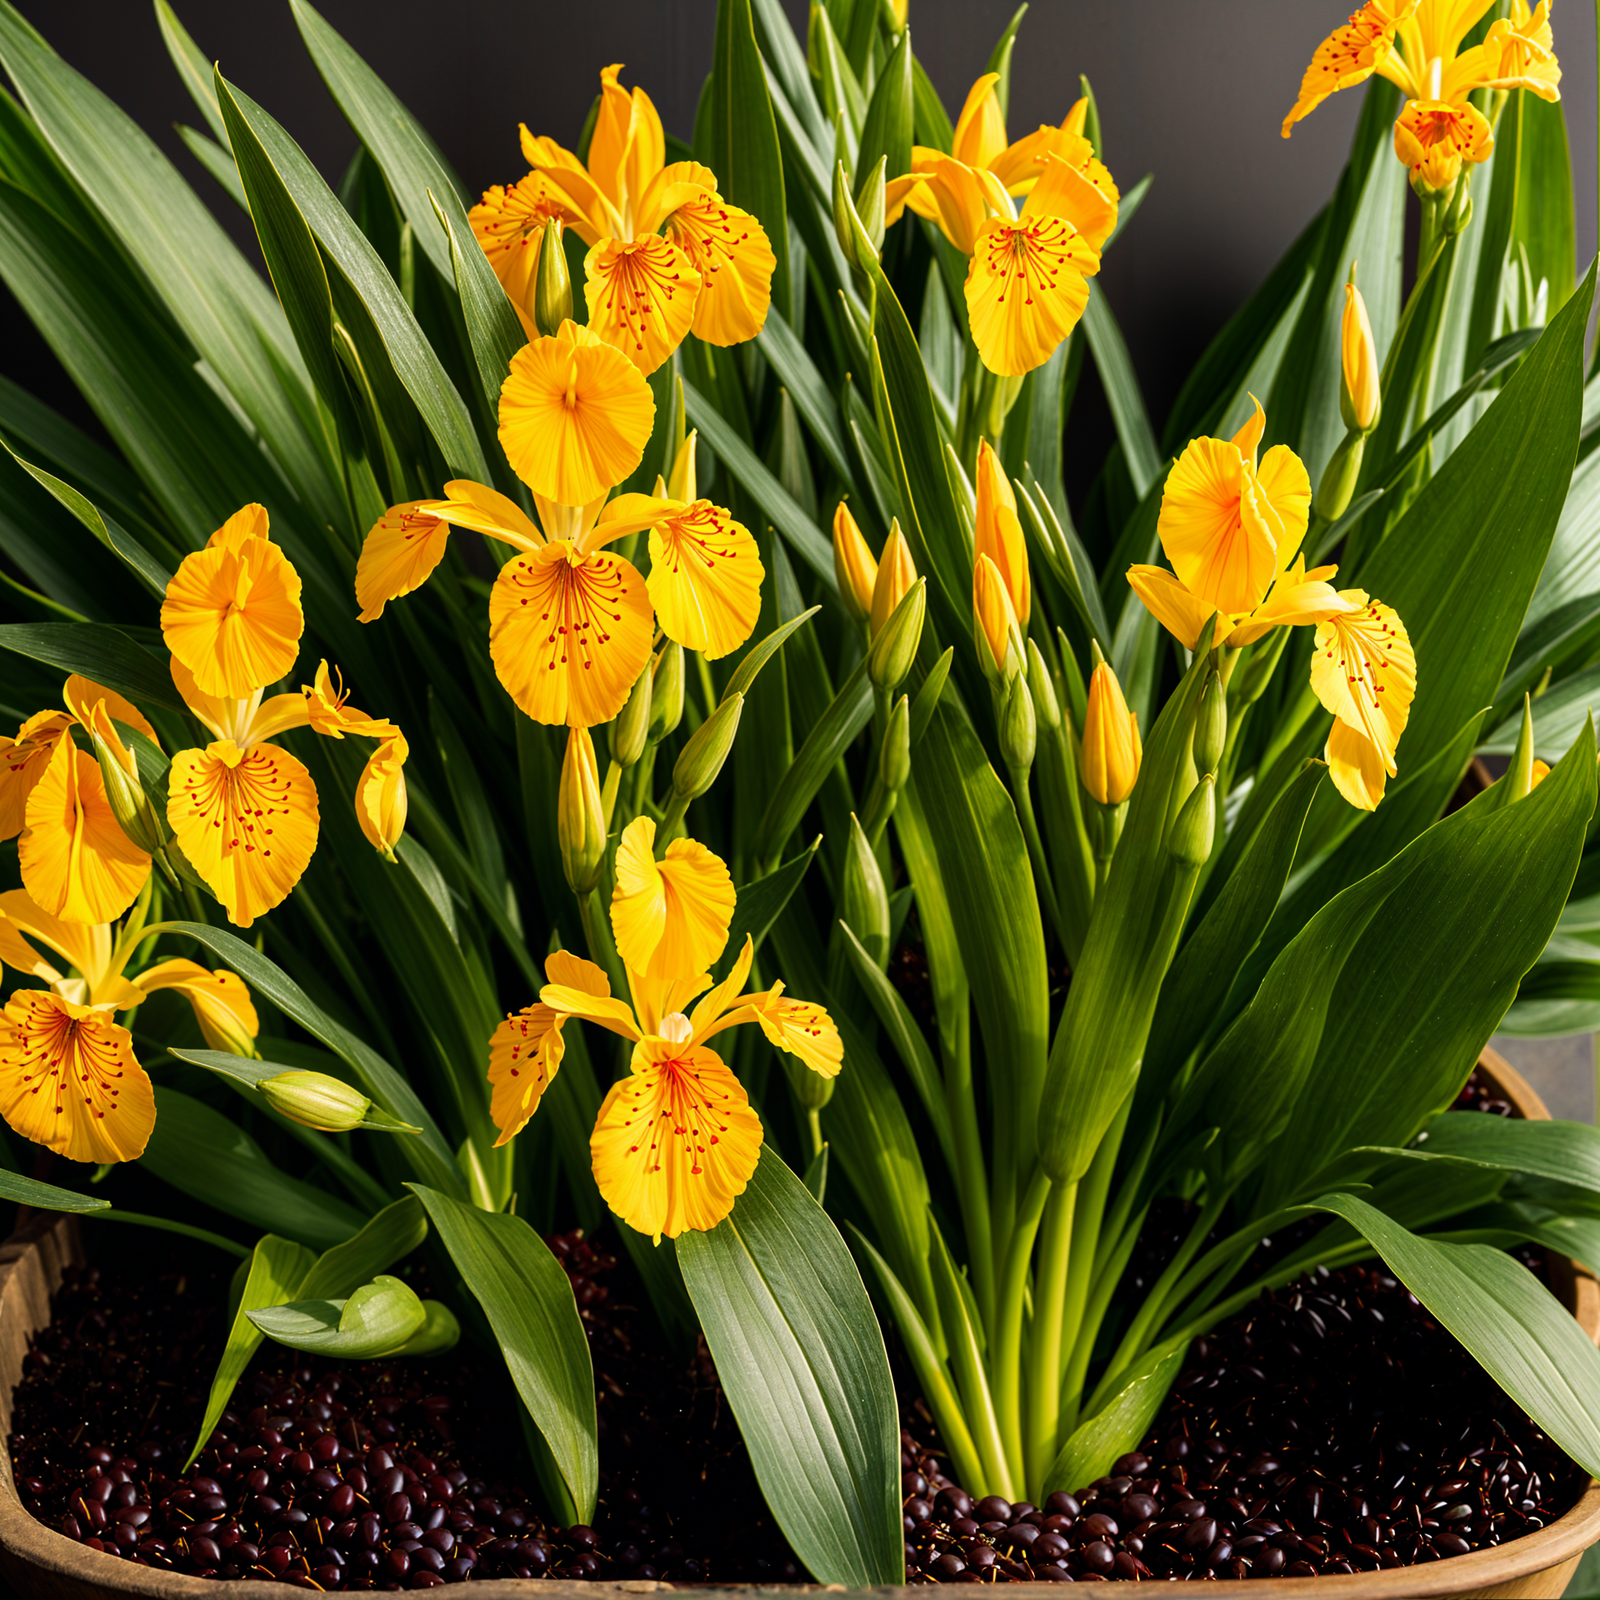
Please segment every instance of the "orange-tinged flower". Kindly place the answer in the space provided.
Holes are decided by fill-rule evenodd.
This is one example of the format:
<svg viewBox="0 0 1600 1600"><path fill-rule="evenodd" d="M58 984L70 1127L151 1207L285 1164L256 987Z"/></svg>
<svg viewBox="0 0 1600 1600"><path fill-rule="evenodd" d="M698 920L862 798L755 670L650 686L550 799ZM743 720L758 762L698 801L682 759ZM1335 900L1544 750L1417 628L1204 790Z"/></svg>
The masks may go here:
<svg viewBox="0 0 1600 1600"><path fill-rule="evenodd" d="M167 819L185 856L225 908L231 921L243 928L282 902L303 874L315 851L320 817L316 789L303 763L277 746L262 742L242 750L232 739L222 739L205 748L183 751L172 760Z"/></svg>
<svg viewBox="0 0 1600 1600"><path fill-rule="evenodd" d="M621 709L650 656L656 623L671 640L715 658L735 650L747 640L758 618L763 571L755 539L746 528L709 501L628 495L606 505L604 489L586 505L560 504L536 494L542 528L499 492L464 479L446 484L446 499L420 503L423 515L480 531L520 552L502 567L490 598L491 655L501 682L524 712L539 722L588 727L611 720ZM626 560L603 549L618 537L648 528L652 562L648 581ZM390 595L377 583L380 572L399 573L375 559L370 567L375 583L364 598L365 614L376 615ZM369 543L392 540L393 511L369 533ZM692 472L680 461L674 480L692 489Z"/></svg>
<svg viewBox="0 0 1600 1600"><path fill-rule="evenodd" d="M1360 292L1352 280L1346 286L1346 299L1341 321L1341 358L1343 390L1347 424L1364 433L1376 424L1380 405L1380 368L1370 321Z"/></svg>
<svg viewBox="0 0 1600 1600"><path fill-rule="evenodd" d="M1370 0L1317 48L1304 75L1299 95L1283 124L1282 135L1289 138L1293 126L1331 94L1365 81L1373 72L1389 62L1400 23L1414 14L1419 0Z"/></svg>
<svg viewBox="0 0 1600 1600"><path fill-rule="evenodd" d="M1004 583L1018 624L1025 633L1031 613L1030 577L1024 535L1017 515L1015 496L998 457L987 440L980 440L978 452L974 541L975 554L992 560Z"/></svg>
<svg viewBox="0 0 1600 1600"><path fill-rule="evenodd" d="M1531 787L1536 787L1549 775L1552 770L1548 764L1541 759L1536 758L1532 763L1531 772Z"/></svg>
<svg viewBox="0 0 1600 1600"><path fill-rule="evenodd" d="M840 597L856 622L865 622L870 616L879 566L845 501L840 500L831 523L836 581Z"/></svg>
<svg viewBox="0 0 1600 1600"><path fill-rule="evenodd" d="M22 973L42 980L65 999L98 1007L113 1006L121 1010L141 1003L143 992L124 978L123 970L132 948L118 946L109 924L68 923L47 913L22 889L0 894L0 960ZM35 946L42 945L79 973L75 979L66 975L42 955Z"/></svg>
<svg viewBox="0 0 1600 1600"><path fill-rule="evenodd" d="M1083 735L1079 749L1079 772L1085 791L1103 806L1118 806L1128 798L1138 777L1143 752L1136 714L1130 712L1114 672L1106 662L1097 664L1090 681Z"/></svg>
<svg viewBox="0 0 1600 1600"><path fill-rule="evenodd" d="M642 89L624 90L619 83L620 65L609 66L601 73L601 99L586 165L554 141L522 130L522 149L534 171L517 189L541 179L549 188L521 203L533 207L565 206L564 218L591 247L586 263L586 293L591 326L647 375L662 363L690 329L709 344L726 345L752 338L764 324L776 261L763 228L753 216L722 201L712 170L696 162L665 163L665 139L658 114Z"/></svg>
<svg viewBox="0 0 1600 1600"><path fill-rule="evenodd" d="M0 737L0 839L9 839L20 833L26 824L26 803L34 787L42 777L60 739L72 725L73 715L62 711L46 710L35 714L20 725L15 739Z"/></svg>
<svg viewBox="0 0 1600 1600"><path fill-rule="evenodd" d="M1394 128L1394 146L1397 157L1410 169L1413 181L1433 190L1448 189L1457 179L1463 162L1479 163L1491 156L1495 142L1488 120L1470 102L1416 101L1409 102Z"/></svg>
<svg viewBox="0 0 1600 1600"><path fill-rule="evenodd" d="M1287 446L1273 446L1257 469L1256 456L1265 421L1258 403L1254 415L1231 441L1203 437L1191 441L1168 474L1157 527L1161 544L1181 583L1207 612L1248 613L1261 603L1277 573L1289 567L1308 526L1311 492L1306 468Z"/></svg>
<svg viewBox="0 0 1600 1600"><path fill-rule="evenodd" d="M869 626L870 635L874 640L917 580L917 574L907 542L896 519L892 524L877 566L870 609Z"/></svg>
<svg viewBox="0 0 1600 1600"><path fill-rule="evenodd" d="M259 1021L249 990L237 975L224 969L209 970L189 959L173 958L143 970L133 980L139 990L150 993L169 988L183 995L190 1003L208 1048L248 1057L256 1056L255 1041L259 1032Z"/></svg>
<svg viewBox="0 0 1600 1600"><path fill-rule="evenodd" d="M629 475L639 463L653 426L655 407L647 382L627 357L587 329L567 321L556 335L535 340L516 354L502 389L499 407L499 438L512 468L535 494L563 505L584 505Z"/></svg>
<svg viewBox="0 0 1600 1600"><path fill-rule="evenodd" d="M1310 683L1319 700L1337 718L1326 751L1331 777L1340 793L1357 808L1373 810L1383 793L1385 777L1396 775L1395 750L1407 723L1416 687L1416 660L1405 628L1393 609L1354 589L1340 595L1360 609L1332 616L1318 626Z"/></svg>
<svg viewBox="0 0 1600 1600"><path fill-rule="evenodd" d="M29 795L25 811L26 825L18 840L23 884L38 906L66 922L109 923L131 905L149 876L152 858L129 841L114 818L98 763L63 735Z"/></svg>
<svg viewBox="0 0 1600 1600"><path fill-rule="evenodd" d="M0 1013L0 1116L22 1136L72 1160L102 1164L135 1159L143 1153L156 1117L151 1081L133 1055L131 1035L104 1009L70 1002L50 990L16 990Z"/></svg>
<svg viewBox="0 0 1600 1600"><path fill-rule="evenodd" d="M1003 576L993 560L988 555L978 554L974 566L974 631L981 669L990 681L999 681L1020 667L1021 632Z"/></svg>
<svg viewBox="0 0 1600 1600"><path fill-rule="evenodd" d="M360 621L369 623L381 616L387 602L412 592L428 579L444 555L450 524L425 509L429 502L413 501L390 507L368 533L358 560L355 584L357 599L361 606Z"/></svg>
<svg viewBox="0 0 1600 1600"><path fill-rule="evenodd" d="M484 193L482 201L471 209L468 217L476 237L518 315L529 340L540 337L534 313L537 268L545 230L552 220L567 225L579 217L560 189L539 173L531 173L511 187L495 186Z"/></svg>
<svg viewBox="0 0 1600 1600"><path fill-rule="evenodd" d="M724 862L704 846L690 839L674 840L659 864L654 857L655 823L648 817L638 817L624 830L616 854L616 885L610 913L618 950L627 968L655 981L690 977L707 970L726 943L736 893Z"/></svg>
<svg viewBox="0 0 1600 1600"><path fill-rule="evenodd" d="M293 664L303 628L300 575L267 536L267 513L256 504L243 509L212 535L205 548L186 557L169 583L161 613L162 634L171 653L189 669L202 693L240 700L285 674Z"/></svg>
<svg viewBox="0 0 1600 1600"><path fill-rule="evenodd" d="M764 1132L740 1083L706 1041L731 1026L754 1021L774 1044L826 1078L836 1075L842 1063L842 1042L825 1009L784 996L781 983L765 991L744 993L754 956L748 936L723 982L713 985L708 968L721 956L735 902L725 864L692 840L676 840L661 863L653 859L654 824L641 817L626 830L618 852L612 920L635 1004L613 997L601 967L560 952L549 959L539 1003L507 1018L491 1040L492 1113L505 1142L526 1125L561 1060L561 1024L571 1016L586 1019L634 1043L630 1074L607 1093L591 1137L591 1158L598 1189L612 1211L654 1239L713 1227L728 1214L758 1161Z"/></svg>

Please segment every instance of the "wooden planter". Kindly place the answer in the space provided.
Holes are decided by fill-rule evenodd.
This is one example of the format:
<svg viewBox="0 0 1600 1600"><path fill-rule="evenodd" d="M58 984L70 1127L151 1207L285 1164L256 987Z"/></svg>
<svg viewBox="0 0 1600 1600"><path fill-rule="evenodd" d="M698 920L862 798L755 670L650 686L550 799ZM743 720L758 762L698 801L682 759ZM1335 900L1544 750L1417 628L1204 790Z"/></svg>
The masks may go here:
<svg viewBox="0 0 1600 1600"><path fill-rule="evenodd" d="M1249 1600L1421 1600L1425 1597L1525 1597L1529 1600L1554 1600L1563 1594L1584 1550L1600 1541L1600 1483L1592 1479L1577 1504L1556 1523L1504 1546L1416 1566L1368 1573L1309 1578L1248 1580L1242 1587ZM134 1595L163 1600L282 1600L289 1586L261 1580L215 1580L158 1571L83 1546L36 1522L18 1500L8 1452L0 1448L0 1575L26 1600L111 1600ZM11 1432L12 1396L32 1334L50 1320L50 1299L67 1264L84 1260L78 1221L58 1214L35 1214L0 1249L0 1440ZM652 1582L615 1583L504 1579L473 1584L474 1589L493 1586L499 1600L589 1600L672 1588ZM1551 1257L1553 1283L1589 1337L1600 1344L1600 1282L1566 1258ZM1526 1081L1493 1051L1485 1051L1479 1065L1525 1118L1548 1119L1549 1113ZM1010 1585L1006 1594L1061 1596L1058 1585ZM885 1600L911 1600L927 1591L909 1588L871 1591ZM706 1593L724 1600L745 1591L723 1585ZM786 1591L815 1593L814 1586L792 1585Z"/></svg>

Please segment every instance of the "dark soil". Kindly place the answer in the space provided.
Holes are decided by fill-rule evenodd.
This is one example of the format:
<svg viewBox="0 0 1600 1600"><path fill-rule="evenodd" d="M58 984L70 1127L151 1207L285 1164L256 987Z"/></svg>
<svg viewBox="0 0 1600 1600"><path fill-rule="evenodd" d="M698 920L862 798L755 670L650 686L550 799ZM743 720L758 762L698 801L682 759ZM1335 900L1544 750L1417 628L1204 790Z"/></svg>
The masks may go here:
<svg viewBox="0 0 1600 1600"><path fill-rule="evenodd" d="M217 1577L271 1577L320 1589L421 1588L472 1577L792 1581L804 1576L764 1507L749 1460L706 1353L675 1362L641 1329L649 1325L621 1291L627 1280L613 1259L575 1232L549 1240L569 1272L590 1339L597 1375L602 1498L594 1527L555 1528L540 1513L504 1368L466 1346L438 1360L342 1364L264 1344L192 1472L179 1474L197 1431L225 1334L226 1272L169 1259L165 1268L123 1265L68 1271L49 1327L37 1336L17 1392L10 1448L22 1501L37 1518L71 1537L151 1567Z"/></svg>

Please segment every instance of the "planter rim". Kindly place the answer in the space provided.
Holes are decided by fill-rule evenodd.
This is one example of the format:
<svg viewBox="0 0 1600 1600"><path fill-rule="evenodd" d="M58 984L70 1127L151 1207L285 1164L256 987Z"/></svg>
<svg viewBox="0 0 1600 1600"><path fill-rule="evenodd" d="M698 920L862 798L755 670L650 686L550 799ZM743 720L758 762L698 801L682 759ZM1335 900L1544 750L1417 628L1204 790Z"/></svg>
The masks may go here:
<svg viewBox="0 0 1600 1600"><path fill-rule="evenodd" d="M1600 1540L1600 1481L1591 1479L1575 1506L1549 1526L1504 1545L1420 1565L1370 1572L1302 1578L1248 1579L1242 1586L1255 1600L1413 1600L1482 1595L1559 1596L1571 1575L1554 1572ZM162 1600L282 1600L290 1586L267 1579L210 1579L147 1568L85 1547L37 1521L21 1504L15 1487L9 1451L0 1436L0 1575L13 1581L20 1595L72 1600L113 1592ZM34 1212L0 1248L0 1374L17 1371L33 1327L25 1307L47 1302L65 1264L82 1257L79 1221L73 1216ZM723 1600L732 1595L843 1593L842 1585L676 1585L651 1581L610 1582L512 1578L479 1580L510 1600L593 1600L666 1591ZM1552 1257L1558 1291L1564 1290L1577 1320L1590 1339L1600 1344L1600 1281L1565 1258ZM1549 1112L1527 1081L1493 1050L1484 1049L1478 1067L1529 1120L1548 1120ZM909 1600L919 1588L886 1586L847 1592ZM1007 1584L1018 1597L1060 1592L1058 1584ZM8 1386L0 1394L0 1435L10 1432L12 1395ZM1107 1586L1134 1587L1130 1580L1110 1580Z"/></svg>

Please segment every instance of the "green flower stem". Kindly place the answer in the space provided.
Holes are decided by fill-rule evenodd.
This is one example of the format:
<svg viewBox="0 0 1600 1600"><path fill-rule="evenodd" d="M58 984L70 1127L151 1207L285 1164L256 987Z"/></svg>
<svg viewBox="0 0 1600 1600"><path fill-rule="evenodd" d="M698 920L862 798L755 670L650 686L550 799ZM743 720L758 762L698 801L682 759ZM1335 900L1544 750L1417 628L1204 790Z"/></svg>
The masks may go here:
<svg viewBox="0 0 1600 1600"><path fill-rule="evenodd" d="M955 1148L957 1184L973 1290L984 1328L992 1335L995 1329L996 1290L990 1195L972 1079L969 1031L964 1031L958 1048L947 1055L945 1066L945 1085Z"/></svg>
<svg viewBox="0 0 1600 1600"><path fill-rule="evenodd" d="M1062 1386L1063 1397L1062 1438L1068 1438L1082 1414L1083 1396L1088 1370L1105 1316L1137 1243L1149 1204L1138 1211L1116 1241L1103 1265L1097 1261L1091 1292L1077 1331Z"/></svg>
<svg viewBox="0 0 1600 1600"><path fill-rule="evenodd" d="M1032 804L1028 770L1011 769L1013 796L1024 833L1038 891L1058 940L1065 946L1065 931L1052 877Z"/></svg>
<svg viewBox="0 0 1600 1600"><path fill-rule="evenodd" d="M1028 1363L1028 1405L1026 1430L1026 1488L1035 1497L1045 1473L1060 1447L1061 1373L1075 1241L1075 1220L1083 1184L1075 1183L1051 1188L1045 1207L1033 1301L1034 1315Z"/></svg>
<svg viewBox="0 0 1600 1600"><path fill-rule="evenodd" d="M690 798L674 788L665 807L658 832L658 847L663 846L677 836L678 831L682 826Z"/></svg>
<svg viewBox="0 0 1600 1600"><path fill-rule="evenodd" d="M825 1143L823 1136L820 1118L820 1107L807 1107L807 1122L811 1137L813 1159L822 1153Z"/></svg>
<svg viewBox="0 0 1600 1600"><path fill-rule="evenodd" d="M598 890L592 890L579 898L580 915L586 943L592 960L604 970L610 983L612 994L626 996L630 991L618 957L607 917Z"/></svg>
<svg viewBox="0 0 1600 1600"><path fill-rule="evenodd" d="M999 1285L998 1324L991 1346L991 1370L1000 1434L1015 1477L1023 1477L1021 1374L1024 1306L1034 1245L1051 1188L1050 1179L1037 1167L1022 1197L1008 1243Z"/></svg>

